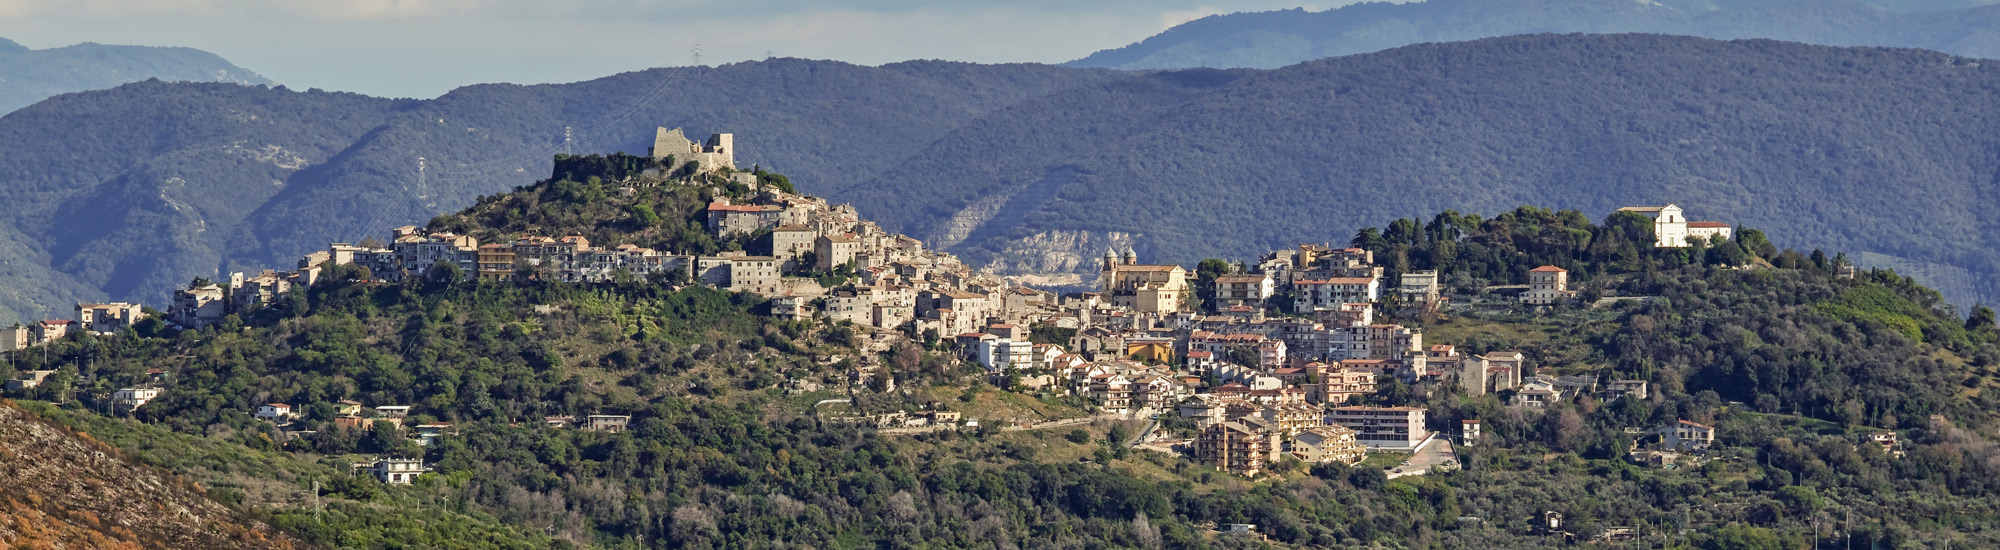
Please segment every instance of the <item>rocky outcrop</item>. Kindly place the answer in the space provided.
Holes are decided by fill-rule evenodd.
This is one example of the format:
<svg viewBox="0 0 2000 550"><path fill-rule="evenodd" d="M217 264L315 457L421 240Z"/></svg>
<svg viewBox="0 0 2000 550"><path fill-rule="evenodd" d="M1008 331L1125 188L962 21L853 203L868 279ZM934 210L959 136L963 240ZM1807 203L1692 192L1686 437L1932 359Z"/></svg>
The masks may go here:
<svg viewBox="0 0 2000 550"><path fill-rule="evenodd" d="M985 271L1019 283L1042 287L1093 286L1100 271L1099 263L1105 250L1123 250L1134 247L1136 236L1132 233L1052 230L1040 232L1023 239L1006 242L996 251L985 267Z"/></svg>

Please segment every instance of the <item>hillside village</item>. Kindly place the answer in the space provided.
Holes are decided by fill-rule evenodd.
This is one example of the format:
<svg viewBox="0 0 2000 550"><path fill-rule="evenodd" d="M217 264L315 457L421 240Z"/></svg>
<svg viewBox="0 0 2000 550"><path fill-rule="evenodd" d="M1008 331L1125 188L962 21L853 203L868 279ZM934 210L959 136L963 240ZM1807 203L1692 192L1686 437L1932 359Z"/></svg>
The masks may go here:
<svg viewBox="0 0 2000 550"><path fill-rule="evenodd" d="M662 127L652 157L681 167L679 177L708 176L749 189L740 200L720 195L702 212L711 237L755 240L761 252L678 253L623 243L594 243L582 235L517 235L500 243L418 226L394 227L383 242L337 243L301 258L292 270L231 274L226 281L194 280L161 313L132 303L78 304L75 320L47 320L9 328L0 350L18 352L78 331L116 337L151 319L182 331L231 325L235 316L288 304L298 291L333 277L390 283L418 277L502 283L520 278L585 283L641 280L663 285L700 285L769 298L769 315L784 319L808 319L861 328L867 350L886 351L899 342L915 342L985 368L990 383L1016 392L1082 398L1102 417L1155 420L1135 443L1240 475L1257 476L1278 462L1359 464L1368 453L1408 453L1413 457L1393 474L1408 475L1455 466L1454 445L1478 445L1480 421L1435 430L1422 408L1365 405L1383 386L1509 396L1509 406L1533 408L1586 395L1602 400L1648 397L1648 381L1557 375L1520 350L1463 354L1450 342L1425 341L1423 330L1390 321L1436 315L1459 299L1444 289L1445 273L1417 270L1391 279L1370 251L1358 248L1313 243L1262 254L1254 263L1234 263L1204 279L1181 265L1143 264L1136 250L1105 250L1095 287L1060 293L1014 284L861 218L854 208L786 191L734 166L733 135L718 134L701 143ZM1683 420L1667 425L1634 428L1649 443L1631 450L1632 461L1660 467L1699 459L1715 438L1714 427ZM334 402L340 428L372 428L382 423L425 445L455 432L449 423L402 426L409 404ZM1695 246L1732 238L1729 224L1687 220L1678 205L1621 209L1650 217L1659 249ZM1525 310L1577 303L1565 268L1544 266L1527 271L1525 285L1497 287ZM943 410L862 419L887 429L972 427L979 420ZM895 391L896 377L866 353L848 376L850 392ZM421 460L386 458L356 466L386 483L408 483L427 469ZM135 410L174 386L158 375L152 385L120 389L111 399L119 410ZM546 417L549 427L619 432L630 416ZM285 426L305 405L269 403L255 417ZM11 393L47 384L56 371L33 371L5 384ZM1193 424L1192 438L1159 428L1167 421Z"/></svg>

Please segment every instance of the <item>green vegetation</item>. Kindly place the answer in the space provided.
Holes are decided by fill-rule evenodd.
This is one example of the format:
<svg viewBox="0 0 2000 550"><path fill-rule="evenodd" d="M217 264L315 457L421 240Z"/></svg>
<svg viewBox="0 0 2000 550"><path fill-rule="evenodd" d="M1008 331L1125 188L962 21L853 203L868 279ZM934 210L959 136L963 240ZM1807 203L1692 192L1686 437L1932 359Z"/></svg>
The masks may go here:
<svg viewBox="0 0 2000 550"><path fill-rule="evenodd" d="M1626 526L1659 543L1715 548L1798 545L1835 524L1865 544L1902 547L1951 541L1969 547L2000 544L2000 463L1993 462L2000 332L1991 322L1962 324L1933 292L1887 270L1840 280L1827 256L1774 249L1744 229L1740 240L1687 250L1651 250L1647 227L1622 214L1599 226L1578 212L1523 208L1488 218L1447 213L1426 226L1406 219L1355 237L1397 270L1445 268L1461 290L1510 279L1543 261L1569 266L1592 291L1655 298L1602 308L1564 307L1536 313L1490 303L1430 321L1437 333L1467 335L1465 350L1522 349L1555 372L1650 380L1657 397L1600 403L1590 396L1536 410L1503 407L1502 396L1394 390L1377 400L1430 407L1432 429L1452 430L1462 418L1484 420L1484 440L1462 451L1463 470L1390 480L1378 467L1401 461L1393 454L1356 468L1280 462L1264 480L1242 480L1165 454L1122 447L1136 422L1005 432L996 419L1076 416L1074 398L1039 399L987 385L982 370L903 344L873 359L908 392L853 392L851 402L813 408L838 391L788 396L783 384L800 379L840 389L864 353L857 327L756 316L758 297L636 280L582 286L538 279L493 283L411 278L400 284L361 283L339 270L276 306L200 332L162 333L156 325L106 338L80 334L11 360L12 369L62 368L70 380L90 380L66 409L37 409L131 451L137 458L211 483L211 493L314 543L336 548L625 548L862 547L1011 548L1050 547L1245 548L1265 543L1209 531L1214 523L1253 523L1279 547L1364 546L1535 548L1553 543L1534 528L1546 510L1564 513L1567 530L1585 537ZM623 185L581 172L490 198L432 225L488 238L579 233L598 241L685 249L746 244L687 235L706 200L731 193L727 186ZM1679 418L1717 424L1723 449L1705 464L1661 471L1626 464L1627 428L1656 426ZM331 404L339 399L414 407L405 423L450 422L458 432L424 448L383 428L338 429ZM940 405L986 421L976 430L891 436L823 416L921 409ZM87 412L109 389L145 381L149 367L166 369L168 393L137 411L138 424ZM348 463L379 455L422 457L435 471L412 486L384 486L344 473ZM300 405L312 434L290 440L249 413L273 400ZM542 427L545 415L630 414L630 430L614 433ZM1867 441L1869 431L1897 429L1906 455L1895 459ZM663 218L657 224L635 223L641 205ZM1884 319L1907 319L1921 329L1917 338ZM324 512L310 508L315 481Z"/></svg>

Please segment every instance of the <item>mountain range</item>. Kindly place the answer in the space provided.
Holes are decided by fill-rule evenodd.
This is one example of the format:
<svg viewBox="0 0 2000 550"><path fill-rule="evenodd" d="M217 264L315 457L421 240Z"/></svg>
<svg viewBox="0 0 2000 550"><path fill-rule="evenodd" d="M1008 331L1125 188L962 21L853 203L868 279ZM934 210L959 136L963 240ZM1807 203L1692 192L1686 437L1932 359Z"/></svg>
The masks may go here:
<svg viewBox="0 0 2000 550"><path fill-rule="evenodd" d="M121 84L151 79L197 82L224 82L254 85L272 83L254 72L238 67L216 55L193 48L129 46L83 43L65 47L36 50L0 37L0 113L9 112L59 94L114 87Z"/></svg>
<svg viewBox="0 0 2000 550"><path fill-rule="evenodd" d="M1105 248L1135 246L1146 260L1190 264L1205 257L1236 258L1301 242L1346 243L1357 229L1446 209L1479 213L1538 203L1602 214L1623 206L1679 204L1695 218L1760 228L1786 243L1864 252L1863 263L1919 274L1963 306L1992 294L1992 280L1976 275L2000 269L1985 205L1995 204L2000 144L1989 129L2000 120L2000 68L1991 62L1914 49L1838 48L1763 40L1729 41L1654 35L1537 35L1418 46L1316 61L1268 71L1202 69L1152 73L1075 89L1017 105L939 141L871 181L825 193L851 202L891 228L931 240L1007 274L1091 273Z"/></svg>
<svg viewBox="0 0 2000 550"><path fill-rule="evenodd" d="M240 85L148 82L59 97L0 118L0 245L0 308L17 318L65 314L74 300L135 299L156 305L190 277L289 265L297 256L333 241L356 241L533 181L559 152L644 151L656 125L737 134L740 163L782 170L805 191L855 204L868 216L1008 274L1054 285L1085 281L1105 247L1137 248L1148 261L1185 263L1307 242L1345 242L1357 229L1443 209L1491 213L1534 203L1601 213L1626 205L1677 203L1695 217L1760 227L1781 242L1863 252L1862 262L1917 274L1965 306L1990 293L1996 282L1972 275L2000 268L1997 228L1978 209L1994 200L2000 73L1991 63L1915 49L1848 48L1646 35L1540 35L1408 47L1266 70L1115 71L1048 66L913 62L876 67L793 59L643 71L564 85L479 85L423 102Z"/></svg>
<svg viewBox="0 0 2000 550"><path fill-rule="evenodd" d="M476 197L524 185L547 173L557 152L645 151L656 126L685 126L692 133L734 131L748 144L739 161L782 167L800 179L846 186L885 169L937 138L1003 106L1084 83L1126 77L1120 72L1046 66L915 62L876 67L798 60L777 60L712 68L661 68L566 85L481 85L462 88L432 100L396 100L278 87L150 81L57 97L0 118L0 213L0 281L0 318L65 314L76 301L135 299L162 305L170 290L192 277L290 265L299 255L338 240L353 242L472 203Z"/></svg>
<svg viewBox="0 0 2000 550"><path fill-rule="evenodd" d="M1321 58L1372 52L1416 43L1454 41L1533 33L1664 33L1724 39L1766 38L1826 45L1916 47L1973 57L2000 58L2000 6L1976 1L1721 0L1430 0L1404 3L1366 2L1315 12L1300 9L1222 14L1191 21L1127 46L1101 51L1068 64L1072 66L1127 69L1234 68L1274 68Z"/></svg>

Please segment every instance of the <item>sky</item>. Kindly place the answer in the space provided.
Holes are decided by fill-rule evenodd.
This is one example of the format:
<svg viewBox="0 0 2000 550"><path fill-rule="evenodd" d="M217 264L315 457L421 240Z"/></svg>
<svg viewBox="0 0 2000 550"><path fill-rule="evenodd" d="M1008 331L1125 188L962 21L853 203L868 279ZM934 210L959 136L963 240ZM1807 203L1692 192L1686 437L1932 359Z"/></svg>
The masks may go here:
<svg viewBox="0 0 2000 550"><path fill-rule="evenodd" d="M1061 62L1134 42L1183 22L1216 13L1302 8L1318 11L1355 0L1155 0L940 0L695 1L681 0L0 0L0 36L40 50L83 42L190 47L206 50L293 89L317 88L391 97L430 98L467 84L498 82L526 84L576 81L647 68L693 64L693 46L699 42L701 65L715 65L775 56L838 60L871 65L914 59L942 59L979 62Z"/></svg>

